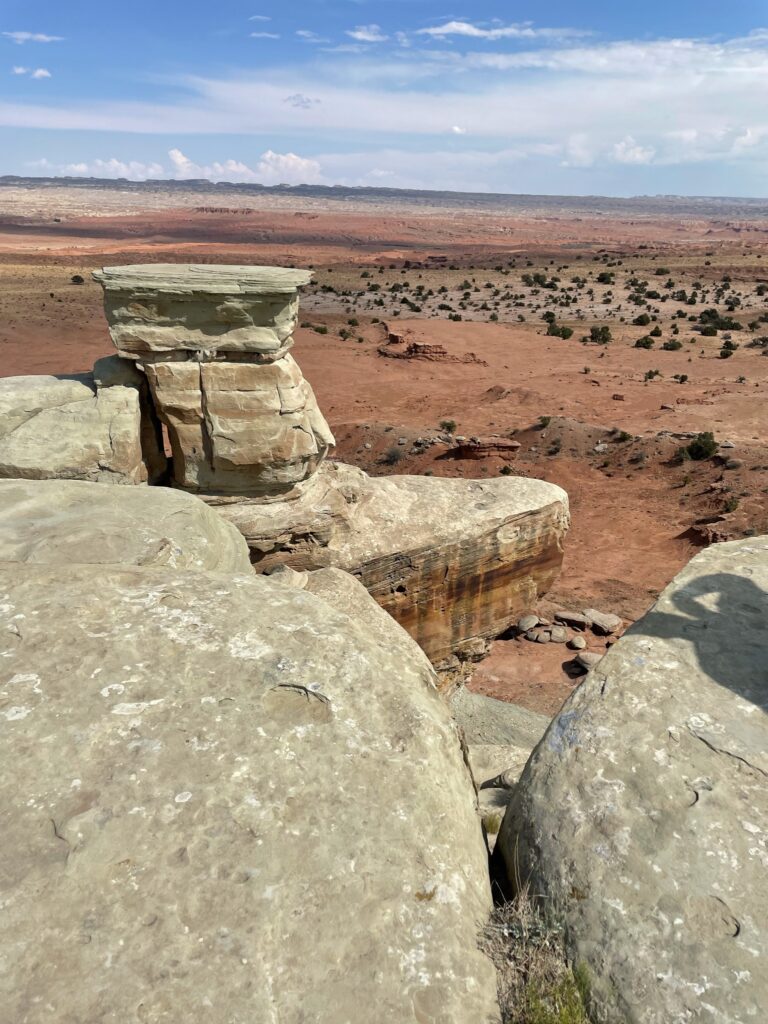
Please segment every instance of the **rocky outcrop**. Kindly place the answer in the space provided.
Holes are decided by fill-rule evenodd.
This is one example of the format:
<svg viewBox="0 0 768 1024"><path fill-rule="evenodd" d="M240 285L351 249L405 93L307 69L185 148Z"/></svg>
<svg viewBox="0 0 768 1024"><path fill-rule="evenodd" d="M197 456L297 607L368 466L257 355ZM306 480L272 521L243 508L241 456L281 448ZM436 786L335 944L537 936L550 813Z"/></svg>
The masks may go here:
<svg viewBox="0 0 768 1024"><path fill-rule="evenodd" d="M93 373L65 376L25 376L0 379L0 477L81 479L111 484L136 484L154 480L162 471L162 458L156 445L145 453L142 449L142 410L139 388L127 381L101 386L95 382Z"/></svg>
<svg viewBox="0 0 768 1024"><path fill-rule="evenodd" d="M530 879L532 890L565 920L570 954L590 970L596 1021L654 1024L693 1020L717 1024L744 1024L761 1019L768 1004L768 976L761 966L768 955L768 895L766 888L768 813L768 628L768 537L715 545L697 556L664 592L655 606L621 638L565 704L530 759L506 815L498 844L509 878Z"/></svg>
<svg viewBox="0 0 768 1024"><path fill-rule="evenodd" d="M306 492L296 501L265 504L235 499L207 499L245 535L257 568L268 571L280 563L307 570L335 565L355 575L382 607L404 626L436 665L447 668L457 656L472 655L479 641L498 635L545 591L559 572L568 517L567 495L554 485L532 479L473 481L402 476L371 478L352 466L325 465Z"/></svg>
<svg viewBox="0 0 768 1024"><path fill-rule="evenodd" d="M289 353L298 312L298 287L311 279L309 272L283 268L200 265L142 265L106 268L93 275L104 287L105 310L113 341L120 355L137 361L147 375L158 415L166 425L173 454L174 485L194 491L271 496L290 494L314 473L334 441L311 390Z"/></svg>
<svg viewBox="0 0 768 1024"><path fill-rule="evenodd" d="M81 481L56 481L0 480L0 560L67 565L79 563L160 566L230 572L251 572L248 548L240 533L197 498L184 492L167 488L109 488Z"/></svg>
<svg viewBox="0 0 768 1024"><path fill-rule="evenodd" d="M237 1020L355 1024L359 1021L463 1024L495 1020L494 970L477 948L476 935L491 907L484 848L458 738L422 653L392 622L371 629L370 619L386 619L360 587L336 573L320 587L333 603L290 580L151 568L5 563L0 569L0 630L6 638L0 678L3 769L4 1014L15 1022L177 1019L180 1012L222 1023Z"/></svg>

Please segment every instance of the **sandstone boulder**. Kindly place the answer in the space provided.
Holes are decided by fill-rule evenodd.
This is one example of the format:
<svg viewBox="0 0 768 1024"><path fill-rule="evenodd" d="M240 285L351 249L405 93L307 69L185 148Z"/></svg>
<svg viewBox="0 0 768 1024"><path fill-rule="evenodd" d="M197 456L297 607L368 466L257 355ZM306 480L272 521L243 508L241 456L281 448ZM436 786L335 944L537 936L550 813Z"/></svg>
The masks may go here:
<svg viewBox="0 0 768 1024"><path fill-rule="evenodd" d="M766 885L768 818L768 626L768 537L714 545L694 558L663 593L656 605L619 640L564 705L530 759L508 809L498 843L509 878L527 878L553 911L564 916L570 955L589 969L597 1021L654 1024L693 1020L716 1024L745 1024L763 1019L768 1001L768 889Z"/></svg>
<svg viewBox="0 0 768 1024"><path fill-rule="evenodd" d="M405 634L383 638L363 621L378 612L360 587L354 605L368 608L358 621L309 592L262 577L106 566L14 564L0 568L2 733L3 878L2 998L5 1017L17 1022L206 1020L213 1024L280 1020L282 1024L468 1024L495 1019L495 975L475 942L490 905L485 855L471 784L448 710L434 688L431 671Z"/></svg>
<svg viewBox="0 0 768 1024"><path fill-rule="evenodd" d="M178 486L197 491L230 492L260 496L288 493L314 473L334 440L311 389L291 355L270 363L173 361L145 364L156 408L168 428L173 454L174 480Z"/></svg>
<svg viewBox="0 0 768 1024"><path fill-rule="evenodd" d="M113 484L134 484L146 482L148 474L141 447L141 413L139 392L133 387L121 386L97 388L91 373L67 376L25 376L0 379L0 477L82 479Z"/></svg>
<svg viewBox="0 0 768 1024"><path fill-rule="evenodd" d="M46 480L0 480L0 560L68 565L76 563L163 566L230 572L251 572L247 546L240 533L197 498L184 492L159 487L113 488L80 481Z"/></svg>
<svg viewBox="0 0 768 1024"><path fill-rule="evenodd" d="M441 665L457 655L471 654L478 639L493 637L504 631L547 590L559 571L568 521L568 498L561 488L538 480L507 478L479 481L403 476L372 478L352 467L337 464L323 466L303 495L294 501L261 503L244 500L205 498L245 535L257 568L267 570L280 563L306 570L334 565L354 574L377 600L418 642L434 664Z"/></svg>

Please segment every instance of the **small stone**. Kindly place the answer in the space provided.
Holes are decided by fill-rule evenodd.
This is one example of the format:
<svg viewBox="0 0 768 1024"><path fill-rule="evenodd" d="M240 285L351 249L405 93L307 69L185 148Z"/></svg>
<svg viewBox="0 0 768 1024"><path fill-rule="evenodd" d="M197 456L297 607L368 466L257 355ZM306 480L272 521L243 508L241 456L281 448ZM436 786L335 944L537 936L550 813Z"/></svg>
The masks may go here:
<svg viewBox="0 0 768 1024"><path fill-rule="evenodd" d="M561 625L553 625L550 631L550 638L553 643L566 643L568 638L568 633L566 627Z"/></svg>
<svg viewBox="0 0 768 1024"><path fill-rule="evenodd" d="M540 620L536 615L531 614L521 617L518 621L517 628L520 633L526 633L539 625Z"/></svg>
<svg viewBox="0 0 768 1024"><path fill-rule="evenodd" d="M724 440L726 441L721 442L719 446L721 448L732 449L736 447L733 441L728 440Z"/></svg>
<svg viewBox="0 0 768 1024"><path fill-rule="evenodd" d="M403 437L399 437L401 438L398 438L398 445L403 446L407 444L407 438Z"/></svg>
<svg viewBox="0 0 768 1024"><path fill-rule="evenodd" d="M587 671L595 667L602 659L603 655L596 652L586 651L586 650L579 653L574 660L577 665Z"/></svg>
<svg viewBox="0 0 768 1024"><path fill-rule="evenodd" d="M586 641L583 636L578 635L571 638L568 644L569 647L574 650L584 650L586 647Z"/></svg>
<svg viewBox="0 0 768 1024"><path fill-rule="evenodd" d="M551 638L551 634L549 630L540 629L536 631L536 641L541 644L545 644L550 642Z"/></svg>
<svg viewBox="0 0 768 1024"><path fill-rule="evenodd" d="M565 624L582 631L591 627L592 622L587 615L579 613L567 611L560 611L555 613L554 617L556 621Z"/></svg>
<svg viewBox="0 0 768 1024"><path fill-rule="evenodd" d="M726 461L725 465L725 469L730 470L734 470L742 468L744 464L742 460L731 458Z"/></svg>
<svg viewBox="0 0 768 1024"><path fill-rule="evenodd" d="M614 633L621 628L623 621L620 617L609 613L604 613L592 608L586 608L584 611L584 616L591 620L593 632L603 635L609 635Z"/></svg>
<svg viewBox="0 0 768 1024"><path fill-rule="evenodd" d="M373 445L369 442L365 442L363 446L364 450L371 450L372 446Z"/></svg>
<svg viewBox="0 0 768 1024"><path fill-rule="evenodd" d="M532 642L536 642L538 633L537 629L531 629L524 634L526 639Z"/></svg>

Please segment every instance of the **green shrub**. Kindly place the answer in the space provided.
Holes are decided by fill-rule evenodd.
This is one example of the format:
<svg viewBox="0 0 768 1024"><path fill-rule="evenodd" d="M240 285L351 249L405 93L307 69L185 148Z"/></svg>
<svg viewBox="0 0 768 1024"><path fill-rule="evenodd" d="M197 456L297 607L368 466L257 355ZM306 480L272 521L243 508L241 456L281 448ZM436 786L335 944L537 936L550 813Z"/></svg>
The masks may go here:
<svg viewBox="0 0 768 1024"><path fill-rule="evenodd" d="M702 461L710 458L716 453L718 446L716 441L712 432L701 432L686 446L684 450L688 457L695 461Z"/></svg>
<svg viewBox="0 0 768 1024"><path fill-rule="evenodd" d="M445 419L440 422L440 429L447 433L451 434L455 433L457 426L456 421L451 419Z"/></svg>

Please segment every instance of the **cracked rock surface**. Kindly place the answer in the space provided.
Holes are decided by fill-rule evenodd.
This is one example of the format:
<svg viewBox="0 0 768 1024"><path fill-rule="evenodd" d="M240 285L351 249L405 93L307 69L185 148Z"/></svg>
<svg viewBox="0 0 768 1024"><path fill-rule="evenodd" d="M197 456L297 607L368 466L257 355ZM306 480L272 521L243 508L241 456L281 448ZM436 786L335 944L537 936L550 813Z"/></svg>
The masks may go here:
<svg viewBox="0 0 768 1024"><path fill-rule="evenodd" d="M589 968L598 1021L661 1024L696 1020L710 1024L745 1024L763 1019L768 1002L768 712L768 536L714 545L695 557L663 593L652 609L629 629L567 701L532 754L505 817L498 843L508 876L528 878L551 910L564 916L570 954Z"/></svg>

